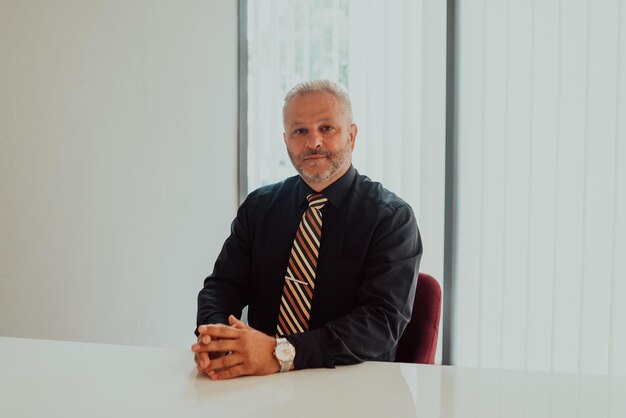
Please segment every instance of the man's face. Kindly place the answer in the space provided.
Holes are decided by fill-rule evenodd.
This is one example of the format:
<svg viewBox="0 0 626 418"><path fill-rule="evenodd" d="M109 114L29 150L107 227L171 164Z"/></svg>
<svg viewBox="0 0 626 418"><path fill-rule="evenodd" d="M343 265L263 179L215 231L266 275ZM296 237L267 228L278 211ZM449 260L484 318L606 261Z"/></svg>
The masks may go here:
<svg viewBox="0 0 626 418"><path fill-rule="evenodd" d="M294 98L285 109L285 131L283 135L289 156L294 166L303 179L313 188L318 191L322 190L343 175L350 166L352 153L357 132L357 127L345 119L343 109L337 99L331 94L323 92L316 92L303 94Z"/></svg>

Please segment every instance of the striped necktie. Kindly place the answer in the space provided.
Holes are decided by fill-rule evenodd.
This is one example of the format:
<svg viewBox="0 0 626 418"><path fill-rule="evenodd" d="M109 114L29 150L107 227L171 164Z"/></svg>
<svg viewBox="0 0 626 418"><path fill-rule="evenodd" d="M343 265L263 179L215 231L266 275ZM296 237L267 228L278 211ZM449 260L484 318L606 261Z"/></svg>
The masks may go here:
<svg viewBox="0 0 626 418"><path fill-rule="evenodd" d="M322 222L322 215L321 210L328 199L321 194L309 194L307 198L308 206L302 217L294 239L289 259L280 306L277 328L277 335L282 336L302 332L308 329L311 309L311 304L315 282L316 270L321 238Z"/></svg>

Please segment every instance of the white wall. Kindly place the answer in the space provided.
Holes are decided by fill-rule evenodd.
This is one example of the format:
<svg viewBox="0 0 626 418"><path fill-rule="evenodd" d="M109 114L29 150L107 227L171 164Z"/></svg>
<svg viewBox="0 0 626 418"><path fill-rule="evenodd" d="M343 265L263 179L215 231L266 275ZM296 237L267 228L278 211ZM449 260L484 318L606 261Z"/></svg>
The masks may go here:
<svg viewBox="0 0 626 418"><path fill-rule="evenodd" d="M626 0L486 0L459 3L459 134L458 258L455 299L453 363L460 365L575 372L626 374L626 218Z"/></svg>
<svg viewBox="0 0 626 418"><path fill-rule="evenodd" d="M0 0L0 335L162 346L188 346L193 340L196 296L224 240L237 205L237 1L106 1L102 0L22 1Z"/></svg>

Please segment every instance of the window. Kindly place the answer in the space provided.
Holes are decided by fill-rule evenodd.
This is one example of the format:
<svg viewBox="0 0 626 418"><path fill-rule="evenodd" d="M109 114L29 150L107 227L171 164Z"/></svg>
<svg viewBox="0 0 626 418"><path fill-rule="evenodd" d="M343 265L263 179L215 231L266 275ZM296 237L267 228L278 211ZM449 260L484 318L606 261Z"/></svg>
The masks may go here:
<svg viewBox="0 0 626 418"><path fill-rule="evenodd" d="M350 93L355 121L359 128L353 159L354 166L360 172L379 182L411 204L417 216L426 250L420 269L442 280L443 272L445 149L446 3L441 1L385 0L332 0L300 1L271 0L247 2L248 70L247 160L247 192L296 174L287 155L282 138L282 106L285 93L300 81L325 77L336 82Z"/></svg>

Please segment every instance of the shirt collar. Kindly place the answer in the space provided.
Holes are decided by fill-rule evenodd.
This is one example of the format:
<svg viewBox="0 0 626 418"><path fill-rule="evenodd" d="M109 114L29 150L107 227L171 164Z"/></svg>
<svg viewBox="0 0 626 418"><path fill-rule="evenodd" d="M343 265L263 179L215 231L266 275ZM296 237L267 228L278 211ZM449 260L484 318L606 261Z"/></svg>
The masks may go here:
<svg viewBox="0 0 626 418"><path fill-rule="evenodd" d="M338 179L319 193L322 193L335 208L340 208L346 197L357 174L356 169L351 165L347 171ZM297 186L297 192L298 202L305 202L306 196L312 193L317 193L306 184L300 176Z"/></svg>

